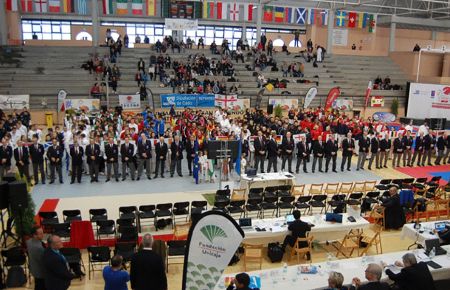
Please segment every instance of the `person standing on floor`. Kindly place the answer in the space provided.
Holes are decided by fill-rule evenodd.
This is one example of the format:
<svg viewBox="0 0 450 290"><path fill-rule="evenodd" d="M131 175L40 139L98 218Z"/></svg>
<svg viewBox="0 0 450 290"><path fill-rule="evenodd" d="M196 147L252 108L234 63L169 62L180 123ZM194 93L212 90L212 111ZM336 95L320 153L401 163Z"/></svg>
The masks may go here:
<svg viewBox="0 0 450 290"><path fill-rule="evenodd" d="M306 138L303 134L300 137L300 142L297 143L297 156L296 173L298 174L302 161L303 163L303 171L304 173L308 173L307 168L307 164L309 157L309 152L308 145L306 142Z"/></svg>
<svg viewBox="0 0 450 290"><path fill-rule="evenodd" d="M125 138L125 143L121 145L120 154L121 152L122 162L122 181L126 180L127 168L128 167L131 178L134 182L135 178L135 169L134 160L135 150L134 146L130 141L128 136L126 137Z"/></svg>
<svg viewBox="0 0 450 290"><path fill-rule="evenodd" d="M384 138L380 139L380 167L388 168L387 166L387 162L389 158L389 155L391 147L391 141L389 138L389 134L385 134ZM381 138L381 135L378 137Z"/></svg>
<svg viewBox="0 0 450 290"><path fill-rule="evenodd" d="M8 141L6 137L3 137L1 146L0 147L0 180L2 180L5 175L11 168L11 161L13 154L12 146L8 145Z"/></svg>
<svg viewBox="0 0 450 290"><path fill-rule="evenodd" d="M50 184L53 184L55 180L55 171L57 171L60 183L62 184L63 183L62 170L62 158L64 153L64 149L56 142L58 142L56 138L52 138L52 144L47 150L47 157L50 161L50 169L51 179Z"/></svg>
<svg viewBox="0 0 450 290"><path fill-rule="evenodd" d="M65 290L69 288L71 283L71 280L75 277L70 271L69 265L65 257L61 254L60 250L63 246L62 242L59 236L55 235L51 235L47 241L48 248L45 249L43 256L43 262L45 275L45 285L46 289L51 290Z"/></svg>
<svg viewBox="0 0 450 290"><path fill-rule="evenodd" d="M171 145L171 162L170 171L171 177L173 177L176 167L177 174L181 177L182 177L181 164L183 157L183 148L182 144L180 140L180 136L176 135Z"/></svg>
<svg viewBox="0 0 450 290"><path fill-rule="evenodd" d="M324 149L326 161L325 172L328 172L330 161L331 159L332 163L332 171L336 173L337 173L336 168L336 163L338 147L338 142L334 139L334 134L330 134L329 136L329 140L326 142L325 147L325 151Z"/></svg>
<svg viewBox="0 0 450 290"><path fill-rule="evenodd" d="M105 182L109 182L111 177L111 169L113 168L114 172L114 176L117 183L119 181L118 176L119 178L118 169L118 156L119 152L118 145L114 143L114 138L110 136L108 139L108 144L105 145L106 166L107 168L107 178Z"/></svg>
<svg viewBox="0 0 450 290"><path fill-rule="evenodd" d="M406 133L406 134L403 139L404 144L405 148L403 155L403 167L410 166L411 166L411 154L412 156L411 150L412 152L413 139L411 135L411 131L407 130Z"/></svg>
<svg viewBox="0 0 450 290"><path fill-rule="evenodd" d="M410 162L410 166L413 166L416 159L417 157L417 166L420 166L422 158L423 152L423 145L424 141L423 132L419 132L419 136L416 136L415 142L414 151L411 163Z"/></svg>
<svg viewBox="0 0 450 290"><path fill-rule="evenodd" d="M44 262L43 257L45 249L43 242L44 234L42 228L38 227L34 227L31 231L32 238L26 241L27 250L28 254L29 265L29 269L34 278L35 290L46 290L44 276L45 272L43 266Z"/></svg>
<svg viewBox="0 0 450 290"><path fill-rule="evenodd" d="M98 182L99 169L100 157L100 147L97 143L96 145L94 138L90 138L90 143L88 146L87 145L85 150L87 162L89 167L89 172L91 179L90 183L94 182Z"/></svg>
<svg viewBox="0 0 450 290"><path fill-rule="evenodd" d="M361 138L358 143L359 145L359 151L357 163L357 171L362 170L364 170L364 166L367 156L368 152L369 153L370 144L371 144L369 136L368 138L368 133L366 130L363 132L363 136L359 137Z"/></svg>
<svg viewBox="0 0 450 290"><path fill-rule="evenodd" d="M374 158L375 160L377 170L378 169L380 169L380 144L379 140L377 136L373 136L373 137L370 142L370 150L371 154L369 162L368 168L370 171L373 163Z"/></svg>
<svg viewBox="0 0 450 290"><path fill-rule="evenodd" d="M254 141L255 157L255 169L258 170L258 165L260 165L260 169L261 173L264 173L264 164L266 156L266 140L262 133L262 131L258 131L258 135L255 139Z"/></svg>
<svg viewBox="0 0 450 290"><path fill-rule="evenodd" d="M193 166L193 161L195 157L195 135L191 135L188 141L186 141L186 146L185 144L187 161L188 164L189 176L192 176Z"/></svg>
<svg viewBox="0 0 450 290"><path fill-rule="evenodd" d="M147 139L146 135L143 133L141 133L141 138L138 142L137 144L137 148L138 154L137 152L138 161L137 180L140 180L140 178L142 174L144 166L145 164L147 179L150 180L151 178L151 163L152 153L151 155L152 148L151 141Z"/></svg>
<svg viewBox="0 0 450 290"><path fill-rule="evenodd" d="M32 163L33 171L33 177L35 182L35 186L39 181L39 172L41 175L41 180L42 184L46 184L45 183L44 158L45 150L43 145L38 143L39 137L38 139L38 135L34 135L32 138L33 144L29 147L30 157Z"/></svg>
<svg viewBox="0 0 450 290"><path fill-rule="evenodd" d="M293 152L295 148L294 140L291 134L291 132L287 132L285 137L283 138L282 143L282 169L280 170L284 171L285 170L285 166L286 160L288 163L288 172L292 174L292 164Z"/></svg>
<svg viewBox="0 0 450 290"><path fill-rule="evenodd" d="M347 134L347 138L345 138L342 142L342 154L341 171L344 171L344 168L347 163L347 170L350 171L351 165L351 161L354 151L355 147L355 143L353 139L352 138L352 133L350 132L348 133Z"/></svg>
<svg viewBox="0 0 450 290"><path fill-rule="evenodd" d="M155 145L156 160L155 173L154 178L158 178L158 172L160 169L161 177L162 178L164 178L165 163L168 151L168 147L164 140L164 139L163 135L159 138L159 142Z"/></svg>
<svg viewBox="0 0 450 290"><path fill-rule="evenodd" d="M75 179L77 179L78 183L81 183L82 176L83 158L84 152L83 148L79 145L77 140L75 138L74 143L74 144L70 149L70 155L72 159L71 162L71 169L72 173L71 178L71 184L75 183Z"/></svg>
<svg viewBox="0 0 450 290"><path fill-rule="evenodd" d="M393 168L401 166L400 165L400 161L402 157L404 148L403 135L401 132L399 132L397 138L394 139L393 146L394 158L393 156L392 166Z"/></svg>
<svg viewBox="0 0 450 290"><path fill-rule="evenodd" d="M323 172L322 167L323 162L323 158L325 151L325 147L323 142L322 141L322 136L318 136L318 138L315 142L313 146L313 156L312 173L315 173L315 169L317 161L318 161L319 165L319 172Z"/></svg>
<svg viewBox="0 0 450 290"><path fill-rule="evenodd" d="M23 142L19 139L17 142L17 148L14 149L14 156L19 173L21 178L25 176L27 180L27 182L30 182L29 169L29 153L28 148L23 146Z"/></svg>
<svg viewBox="0 0 450 290"><path fill-rule="evenodd" d="M273 168L275 173L276 172L277 172L278 149L278 145L276 139L276 132L272 130L270 138L267 142L267 153L268 163L267 172L271 172L272 167Z"/></svg>

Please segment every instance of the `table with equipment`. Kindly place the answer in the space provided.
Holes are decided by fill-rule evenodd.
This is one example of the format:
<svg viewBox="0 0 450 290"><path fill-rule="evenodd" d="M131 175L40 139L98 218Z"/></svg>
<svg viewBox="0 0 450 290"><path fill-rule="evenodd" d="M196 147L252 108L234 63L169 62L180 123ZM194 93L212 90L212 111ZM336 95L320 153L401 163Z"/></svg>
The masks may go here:
<svg viewBox="0 0 450 290"><path fill-rule="evenodd" d="M254 176L249 176L246 174L241 175L240 188L244 188L248 191L251 188L264 188L268 186L291 185L295 185L295 176L287 172L283 172L282 171L275 173L265 173L257 174Z"/></svg>
<svg viewBox="0 0 450 290"><path fill-rule="evenodd" d="M450 224L450 220L443 221L425 222L417 223L419 224L413 223L405 224L402 229L401 235L401 239L407 238L415 241L413 245L418 245L425 246L425 240L435 239L439 238L438 234L433 232L436 228L436 224L443 225Z"/></svg>

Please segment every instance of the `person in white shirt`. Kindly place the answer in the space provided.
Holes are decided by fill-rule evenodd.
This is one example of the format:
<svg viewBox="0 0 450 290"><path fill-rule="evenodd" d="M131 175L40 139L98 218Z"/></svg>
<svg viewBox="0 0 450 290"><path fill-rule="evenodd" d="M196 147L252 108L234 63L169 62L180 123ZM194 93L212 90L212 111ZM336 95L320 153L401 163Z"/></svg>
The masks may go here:
<svg viewBox="0 0 450 290"><path fill-rule="evenodd" d="M236 136L241 136L241 126L238 125L240 124L237 124L234 120L230 120L231 126L231 132L234 132Z"/></svg>
<svg viewBox="0 0 450 290"><path fill-rule="evenodd" d="M31 140L33 139L33 136L37 135L38 142L40 143L41 142L42 132L39 128L37 128L36 124L33 124L28 132L28 139Z"/></svg>
<svg viewBox="0 0 450 290"><path fill-rule="evenodd" d="M219 107L218 110L217 110L214 112L215 120L218 124L219 123L222 121L223 117L223 111L221 107Z"/></svg>
<svg viewBox="0 0 450 290"><path fill-rule="evenodd" d="M21 132L21 135L27 136L28 132L28 129L20 122L22 121L18 121L16 125L16 128L19 129L17 130Z"/></svg>
<svg viewBox="0 0 450 290"><path fill-rule="evenodd" d="M201 151L199 151L199 157L200 175L200 182L205 182L207 181L208 173L208 162L207 155L205 154Z"/></svg>
<svg viewBox="0 0 450 290"><path fill-rule="evenodd" d="M424 137L425 136L429 134L429 128L427 123L425 121L424 124L421 125L418 130L418 133L423 132Z"/></svg>
<svg viewBox="0 0 450 290"><path fill-rule="evenodd" d="M229 119L228 119L226 114L225 113L223 119L220 123L221 128L223 132L227 133L230 132L231 128L231 125Z"/></svg>

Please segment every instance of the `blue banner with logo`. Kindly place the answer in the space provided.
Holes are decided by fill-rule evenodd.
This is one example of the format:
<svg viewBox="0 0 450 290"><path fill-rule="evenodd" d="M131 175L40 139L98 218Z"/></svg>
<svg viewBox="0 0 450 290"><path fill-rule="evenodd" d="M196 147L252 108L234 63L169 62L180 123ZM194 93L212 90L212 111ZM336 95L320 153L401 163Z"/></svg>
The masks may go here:
<svg viewBox="0 0 450 290"><path fill-rule="evenodd" d="M161 99L161 108L169 108L173 105L176 108L209 108L215 106L215 94L163 94L160 95Z"/></svg>

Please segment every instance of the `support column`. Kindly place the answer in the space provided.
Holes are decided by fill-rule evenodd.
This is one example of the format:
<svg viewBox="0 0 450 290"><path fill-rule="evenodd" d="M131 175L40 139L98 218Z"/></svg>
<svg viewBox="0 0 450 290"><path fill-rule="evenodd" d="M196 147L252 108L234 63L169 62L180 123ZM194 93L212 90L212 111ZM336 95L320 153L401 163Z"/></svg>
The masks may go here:
<svg viewBox="0 0 450 290"><path fill-rule="evenodd" d="M92 26L93 30L92 41L92 45L93 47L97 47L99 44L99 17L98 4L98 0L93 0L92 2L91 0L92 6L91 5L92 17Z"/></svg>
<svg viewBox="0 0 450 290"><path fill-rule="evenodd" d="M6 16L5 5L5 0L0 0L0 45L7 45L8 43L8 28Z"/></svg>
<svg viewBox="0 0 450 290"><path fill-rule="evenodd" d="M328 13L328 17L327 36L327 52L326 50L327 55L332 54L333 40L334 21L335 10L329 10Z"/></svg>
<svg viewBox="0 0 450 290"><path fill-rule="evenodd" d="M390 28L389 43L389 52L394 52L395 50L395 46L396 28L396 24L395 22L391 22Z"/></svg>
<svg viewBox="0 0 450 290"><path fill-rule="evenodd" d="M257 11L256 15L257 19L257 26L256 39L256 43L257 45L260 41L261 37L262 17L262 10L263 12L262 5L263 5L261 0L260 0L257 7Z"/></svg>

